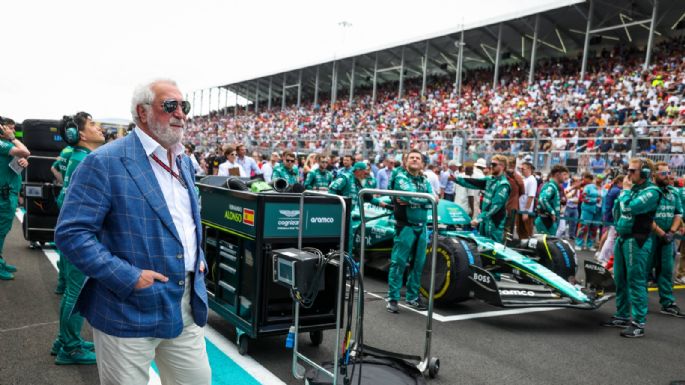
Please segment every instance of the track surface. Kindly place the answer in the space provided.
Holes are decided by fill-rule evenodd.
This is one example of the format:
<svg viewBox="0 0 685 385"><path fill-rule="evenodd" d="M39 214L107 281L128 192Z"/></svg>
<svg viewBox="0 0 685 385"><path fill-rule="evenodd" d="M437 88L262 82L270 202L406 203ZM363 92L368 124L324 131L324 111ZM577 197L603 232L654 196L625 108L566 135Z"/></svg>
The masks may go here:
<svg viewBox="0 0 685 385"><path fill-rule="evenodd" d="M473 300L445 309L436 309L437 317L444 321L433 321L432 355L441 358L441 368L438 378L427 381L432 384L667 384L675 380L685 380L685 320L659 314L658 295L651 291L646 338L631 340L619 337L619 330L599 327L598 323L610 316L614 309L612 301L597 311L584 311L568 309L505 315L498 309ZM29 250L20 233L20 224L16 222L5 244L6 259L20 268L15 281L0 281L0 385L25 384L97 384L98 376L95 366L55 366L49 350L58 328L59 297L53 293L57 273L41 250ZM386 286L382 275L367 274L366 290L373 292L365 297L365 343L391 351L420 355L423 351L426 322L424 315L403 308L399 314L387 313L382 299ZM287 384L302 384L290 374L291 351L284 348L284 336L251 341L249 355ZM326 331L323 346L316 348L309 346L307 335L300 336L300 345L303 352L318 361L332 360L333 331ZM233 327L211 311L209 325L230 341L236 340ZM685 305L685 290L675 290L678 302ZM90 338L90 327L84 326L84 336ZM466 314L479 318L463 319Z"/></svg>

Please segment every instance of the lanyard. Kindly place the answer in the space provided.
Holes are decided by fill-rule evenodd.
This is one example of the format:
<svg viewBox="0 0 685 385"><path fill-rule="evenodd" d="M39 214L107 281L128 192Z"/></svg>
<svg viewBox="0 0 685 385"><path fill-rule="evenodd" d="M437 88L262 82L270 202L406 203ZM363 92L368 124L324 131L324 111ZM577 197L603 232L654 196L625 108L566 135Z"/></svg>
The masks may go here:
<svg viewBox="0 0 685 385"><path fill-rule="evenodd" d="M152 155L151 153L151 158L165 170L168 172L175 178L179 181L183 188L187 189L188 188L186 182L182 179L180 175L174 171L168 166L165 164L153 153Z"/></svg>

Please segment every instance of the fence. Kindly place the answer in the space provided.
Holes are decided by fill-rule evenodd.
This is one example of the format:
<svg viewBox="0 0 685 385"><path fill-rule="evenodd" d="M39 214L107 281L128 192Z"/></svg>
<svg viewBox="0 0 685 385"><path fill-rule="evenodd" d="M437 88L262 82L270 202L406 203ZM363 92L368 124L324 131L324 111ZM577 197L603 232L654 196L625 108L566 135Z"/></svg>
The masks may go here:
<svg viewBox="0 0 685 385"><path fill-rule="evenodd" d="M526 132L527 137L512 138L486 134L484 129L479 133L474 130L413 131L393 133L383 132L352 132L316 134L294 134L286 139L282 133L251 137L252 148L263 154L287 149L304 153L319 152L336 155L360 153L367 159L376 160L382 156L397 154L416 147L425 152L432 150L442 154L444 159L457 159L463 163L483 158L488 160L496 154L512 155L522 158L528 155L538 170L547 171L555 164L565 164L573 170L586 170L590 168L598 152L608 167L614 159L614 154L619 154L624 163L630 156L644 156L656 161L670 162L672 168L681 173L685 170L685 159L682 154L685 149L684 125L632 126L526 129L513 127L505 131L517 134ZM593 135L598 132L621 132L611 136ZM228 143L234 138L229 134Z"/></svg>

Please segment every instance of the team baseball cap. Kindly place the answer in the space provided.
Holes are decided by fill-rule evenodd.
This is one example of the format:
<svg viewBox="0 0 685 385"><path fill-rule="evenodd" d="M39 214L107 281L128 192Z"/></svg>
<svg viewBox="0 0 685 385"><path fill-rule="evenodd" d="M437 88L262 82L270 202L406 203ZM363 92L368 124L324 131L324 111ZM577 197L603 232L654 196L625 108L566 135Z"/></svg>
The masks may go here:
<svg viewBox="0 0 685 385"><path fill-rule="evenodd" d="M364 162L357 162L352 166L353 171L363 170L367 170L367 164Z"/></svg>
<svg viewBox="0 0 685 385"><path fill-rule="evenodd" d="M487 166L486 162L484 158L479 158L474 165L475 167L482 168L487 168Z"/></svg>

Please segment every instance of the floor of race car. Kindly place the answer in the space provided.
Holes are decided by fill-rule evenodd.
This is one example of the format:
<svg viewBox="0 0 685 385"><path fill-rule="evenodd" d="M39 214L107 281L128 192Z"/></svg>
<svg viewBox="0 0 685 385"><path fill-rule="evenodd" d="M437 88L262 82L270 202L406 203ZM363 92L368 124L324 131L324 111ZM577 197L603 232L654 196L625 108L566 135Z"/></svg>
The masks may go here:
<svg viewBox="0 0 685 385"><path fill-rule="evenodd" d="M632 340L619 337L619 329L602 328L598 325L614 311L613 301L595 311L564 309L547 310L531 309L502 310L476 301L468 301L450 308L437 308L434 315L432 353L442 361L439 376L428 384L667 384L675 380L685 380L685 370L682 366L685 342L685 320L659 314L657 292L650 292L650 311L645 338ZM20 268L15 281L0 281L0 384L96 384L98 380L96 366L55 366L49 350L58 328L59 296L52 294L55 284L54 251L29 250L21 235L20 222L16 222L5 244L7 260ZM250 343L248 358L239 356L234 346L235 334L232 326L211 311L207 339L214 384L302 384L291 376L291 351L284 348L285 337L264 338ZM365 325L365 343L391 351L419 355L423 352L426 316L404 307L398 315L386 312L383 298L386 288L383 274L367 274ZM326 331L322 347L310 347L308 335L300 335L301 350L318 362L332 359L333 331ZM678 303L685 305L685 290L675 290ZM160 383L153 371L150 384ZM84 336L90 337L90 327L84 326Z"/></svg>

